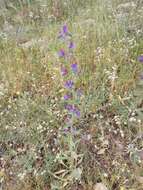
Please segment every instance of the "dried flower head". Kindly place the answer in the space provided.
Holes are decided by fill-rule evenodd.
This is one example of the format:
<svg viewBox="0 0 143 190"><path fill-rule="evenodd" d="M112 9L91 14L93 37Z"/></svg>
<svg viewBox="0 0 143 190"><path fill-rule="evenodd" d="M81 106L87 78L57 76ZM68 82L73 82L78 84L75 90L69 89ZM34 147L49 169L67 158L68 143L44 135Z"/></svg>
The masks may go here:
<svg viewBox="0 0 143 190"><path fill-rule="evenodd" d="M66 76L68 74L68 70L65 68L63 67L62 66L61 71L62 76Z"/></svg>

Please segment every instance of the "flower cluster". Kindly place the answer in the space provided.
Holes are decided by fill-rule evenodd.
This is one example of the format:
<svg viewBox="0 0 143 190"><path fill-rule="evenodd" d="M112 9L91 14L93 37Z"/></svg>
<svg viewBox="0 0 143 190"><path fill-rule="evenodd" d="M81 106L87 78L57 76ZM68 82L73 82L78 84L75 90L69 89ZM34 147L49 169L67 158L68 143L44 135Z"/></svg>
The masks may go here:
<svg viewBox="0 0 143 190"><path fill-rule="evenodd" d="M73 119L73 117L78 118L81 116L80 110L79 108L79 104L77 100L81 95L81 89L77 89L75 85L77 77L79 73L79 70L77 62L74 56L74 52L75 46L74 42L72 40L72 35L69 33L67 25L64 25L62 28L58 37L62 41L63 47L58 51L58 55L60 60L61 65L61 74L63 78L63 86L65 90L65 93L63 97L64 101L64 106L68 113L68 121Z"/></svg>

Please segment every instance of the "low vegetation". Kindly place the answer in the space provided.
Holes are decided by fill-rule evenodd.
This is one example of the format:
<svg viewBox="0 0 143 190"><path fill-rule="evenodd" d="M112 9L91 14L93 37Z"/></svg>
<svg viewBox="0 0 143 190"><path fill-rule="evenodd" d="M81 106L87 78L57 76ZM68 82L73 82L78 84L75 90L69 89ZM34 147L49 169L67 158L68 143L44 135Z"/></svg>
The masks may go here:
<svg viewBox="0 0 143 190"><path fill-rule="evenodd" d="M102 188L110 190L143 190L143 184L143 71L143 5L142 0L69 0L6 0L0 2L0 169L0 189L5 190L98 190Z"/></svg>

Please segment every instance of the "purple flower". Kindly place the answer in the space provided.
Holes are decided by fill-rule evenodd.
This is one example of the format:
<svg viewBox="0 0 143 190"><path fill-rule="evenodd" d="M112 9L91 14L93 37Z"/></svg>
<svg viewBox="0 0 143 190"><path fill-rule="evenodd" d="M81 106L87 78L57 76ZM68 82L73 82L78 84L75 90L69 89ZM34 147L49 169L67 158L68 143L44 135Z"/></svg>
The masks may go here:
<svg viewBox="0 0 143 190"><path fill-rule="evenodd" d="M58 53L59 57L64 57L65 56L65 52L64 49L61 49Z"/></svg>
<svg viewBox="0 0 143 190"><path fill-rule="evenodd" d="M63 28L63 33L66 34L68 33L68 29L67 25L64 25Z"/></svg>
<svg viewBox="0 0 143 190"><path fill-rule="evenodd" d="M71 89L72 88L74 84L72 80L68 80L66 81L64 86L69 89Z"/></svg>
<svg viewBox="0 0 143 190"><path fill-rule="evenodd" d="M65 25L62 27L62 31L59 32L58 38L62 39L66 39L65 38L68 33L68 29L67 25Z"/></svg>
<svg viewBox="0 0 143 190"><path fill-rule="evenodd" d="M71 66L73 72L75 73L79 72L78 71L77 63L73 63Z"/></svg>
<svg viewBox="0 0 143 190"><path fill-rule="evenodd" d="M143 63L143 55L142 55L138 57L138 61Z"/></svg>
<svg viewBox="0 0 143 190"><path fill-rule="evenodd" d="M67 94L65 95L64 96L64 100L69 100L71 97L71 95Z"/></svg>
<svg viewBox="0 0 143 190"><path fill-rule="evenodd" d="M70 42L69 47L69 49L73 49L75 46L73 42Z"/></svg>
<svg viewBox="0 0 143 190"><path fill-rule="evenodd" d="M68 110L68 111L73 113L79 118L81 115L80 110L76 107L74 105L68 104L64 107Z"/></svg>
<svg viewBox="0 0 143 190"><path fill-rule="evenodd" d="M78 118L79 117L80 117L81 114L79 110L77 108L74 112Z"/></svg>
<svg viewBox="0 0 143 190"><path fill-rule="evenodd" d="M68 70L65 68L61 68L61 72L62 76L66 76L68 74Z"/></svg>
<svg viewBox="0 0 143 190"><path fill-rule="evenodd" d="M74 108L73 105L69 104L68 103L65 107L67 110L73 112Z"/></svg>
<svg viewBox="0 0 143 190"><path fill-rule="evenodd" d="M63 128L63 131L66 135L69 131L69 128L65 128L64 130Z"/></svg>

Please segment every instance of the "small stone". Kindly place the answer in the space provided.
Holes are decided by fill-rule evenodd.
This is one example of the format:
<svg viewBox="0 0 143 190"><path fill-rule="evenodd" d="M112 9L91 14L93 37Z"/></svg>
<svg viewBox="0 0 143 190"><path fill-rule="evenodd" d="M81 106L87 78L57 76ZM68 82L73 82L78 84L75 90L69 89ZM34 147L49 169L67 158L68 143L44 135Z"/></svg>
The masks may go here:
<svg viewBox="0 0 143 190"><path fill-rule="evenodd" d="M94 190L108 190L106 186L105 185L101 183L97 183L94 187Z"/></svg>

